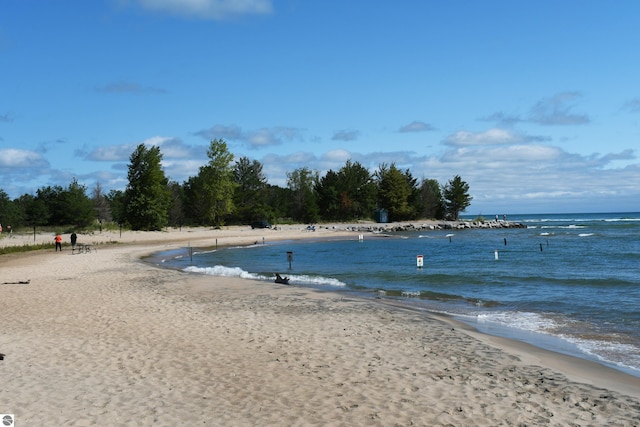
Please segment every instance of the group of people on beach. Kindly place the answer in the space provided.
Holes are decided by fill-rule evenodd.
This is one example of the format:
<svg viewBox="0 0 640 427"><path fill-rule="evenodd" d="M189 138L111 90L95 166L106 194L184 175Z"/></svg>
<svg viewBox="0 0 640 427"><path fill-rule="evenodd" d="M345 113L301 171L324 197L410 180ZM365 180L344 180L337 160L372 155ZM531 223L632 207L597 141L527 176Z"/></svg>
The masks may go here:
<svg viewBox="0 0 640 427"><path fill-rule="evenodd" d="M60 233L56 233L56 236L54 237L55 245L55 251L62 251L62 237ZM77 240L77 236L75 232L71 232L73 233L70 236L71 246L72 244L72 250L76 249Z"/></svg>

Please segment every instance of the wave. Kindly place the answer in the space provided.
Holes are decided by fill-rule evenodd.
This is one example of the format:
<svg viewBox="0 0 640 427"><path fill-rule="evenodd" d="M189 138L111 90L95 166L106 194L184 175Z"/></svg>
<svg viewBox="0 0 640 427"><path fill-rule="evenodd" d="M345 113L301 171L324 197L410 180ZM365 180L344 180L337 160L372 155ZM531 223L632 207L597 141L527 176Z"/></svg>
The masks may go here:
<svg viewBox="0 0 640 427"><path fill-rule="evenodd" d="M183 271L188 272L214 276L227 277L237 277L245 279L260 280L266 280L267 277L257 274L248 272L238 267L227 267L219 265L211 267L200 267L192 266L184 268Z"/></svg>
<svg viewBox="0 0 640 427"><path fill-rule="evenodd" d="M246 279L262 281L273 281L275 276L248 272L238 267L226 267L221 265L217 265L213 267L200 267L192 266L184 268L183 271L193 273L223 277L236 277ZM306 285L311 286L323 286L346 287L347 285L339 280L334 278L320 276L302 275L288 275L290 284Z"/></svg>
<svg viewBox="0 0 640 427"><path fill-rule="evenodd" d="M617 342L605 333L601 336L591 333L588 339L577 334L557 333L566 328L562 326L573 322L562 317L552 318L539 313L517 311L511 312L494 311L475 315L475 321L480 330L490 331L499 328L505 336L516 338L547 349L575 356L581 354L585 357L625 371L638 377L640 373L640 355L638 346L631 343ZM466 317L473 319L474 315L459 316L463 321ZM523 331L511 334L507 330Z"/></svg>
<svg viewBox="0 0 640 427"><path fill-rule="evenodd" d="M605 339L585 339L573 337L565 335L561 335L562 338L576 345L579 350L590 357L608 365L612 365L628 372L636 376L640 376L640 355L638 347L632 344L615 342Z"/></svg>
<svg viewBox="0 0 640 427"><path fill-rule="evenodd" d="M527 331L536 332L545 332L558 326L556 322L552 319L548 318L536 313L516 311L513 312L502 311L498 312L491 312L479 314L477 316L477 323L493 323L505 327L515 328Z"/></svg>
<svg viewBox="0 0 640 427"><path fill-rule="evenodd" d="M634 212L628 213L604 213L582 214L556 214L542 215L538 214L532 215L515 215L511 217L511 220L525 224L529 227L532 226L528 224L546 224L551 227L554 223L590 223L594 224L601 223L618 223L632 225L636 225L640 220L640 213Z"/></svg>

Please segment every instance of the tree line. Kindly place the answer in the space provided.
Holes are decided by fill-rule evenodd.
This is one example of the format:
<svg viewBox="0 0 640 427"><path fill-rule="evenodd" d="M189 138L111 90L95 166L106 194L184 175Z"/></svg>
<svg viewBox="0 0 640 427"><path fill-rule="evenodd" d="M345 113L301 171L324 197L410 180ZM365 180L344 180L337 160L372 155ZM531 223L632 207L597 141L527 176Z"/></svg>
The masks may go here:
<svg viewBox="0 0 640 427"><path fill-rule="evenodd" d="M11 225L15 228L43 226L85 228L112 222L136 230L159 230L167 226L197 225L218 227L227 224L248 224L255 221L315 223L332 221L343 222L374 218L376 213L384 211L390 222L425 218L457 220L459 216L470 204L469 186L457 175L443 185L432 179L416 179L409 169L401 170L393 163L380 165L377 171L371 173L358 162L349 160L337 171L330 170L323 176L305 166L287 173L287 184L285 188L269 184L260 161L242 157L235 161L224 139L211 140L207 152L208 162L199 168L198 173L182 183L169 180L162 169L162 153L158 146L138 145L130 157L128 168L128 184L124 190L111 190L106 194L99 183L90 192L74 178L68 187L56 186L39 188L35 194L25 194L13 200L0 188L0 224Z"/></svg>

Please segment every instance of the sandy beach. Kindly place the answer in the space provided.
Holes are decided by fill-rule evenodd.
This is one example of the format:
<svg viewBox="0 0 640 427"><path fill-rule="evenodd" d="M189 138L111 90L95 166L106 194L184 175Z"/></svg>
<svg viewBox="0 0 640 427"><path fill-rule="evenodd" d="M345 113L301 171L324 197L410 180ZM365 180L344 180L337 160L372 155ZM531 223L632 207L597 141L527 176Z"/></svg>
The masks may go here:
<svg viewBox="0 0 640 427"><path fill-rule="evenodd" d="M79 236L79 242L94 245L91 253L72 254L67 234L63 252L46 251L0 256L0 384L0 413L15 414L15 426L574 426L640 426L640 379L595 363L542 350L520 342L481 334L448 318L401 308L380 300L362 300L335 293L247 280L196 275L156 267L140 261L143 256L165 249L253 243L257 241L311 237L302 226L291 226L276 230L252 230L248 227L229 227L221 230L189 229L154 232L106 232ZM359 236L346 228L319 227L312 237ZM33 234L0 239L0 245L34 243ZM36 235L36 243L53 242L53 234Z"/></svg>

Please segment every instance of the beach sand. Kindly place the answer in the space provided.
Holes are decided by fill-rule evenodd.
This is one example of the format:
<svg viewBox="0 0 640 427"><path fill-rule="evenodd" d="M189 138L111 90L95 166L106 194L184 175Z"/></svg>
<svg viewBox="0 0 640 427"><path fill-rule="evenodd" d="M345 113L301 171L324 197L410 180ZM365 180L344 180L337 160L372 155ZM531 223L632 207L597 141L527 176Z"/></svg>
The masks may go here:
<svg viewBox="0 0 640 427"><path fill-rule="evenodd" d="M68 245L60 254L52 250L0 256L0 368L0 413L14 413L16 426L538 426L640 426L640 379L598 364L538 349L522 343L481 334L448 318L396 307L381 300L366 300L311 289L238 279L195 275L169 269L159 269L139 259L155 251L194 246L244 244L256 241L312 237L299 226L276 230L251 230L247 227L232 227L221 230L189 229L160 232L110 232L78 237L81 243L93 243L97 251L73 255ZM342 229L321 228L313 236L359 235ZM20 239L33 242L33 235L0 240L0 245L21 244ZM53 235L41 235L41 241L53 241Z"/></svg>

